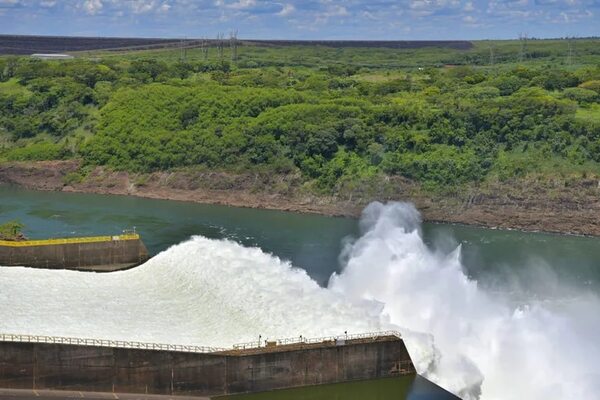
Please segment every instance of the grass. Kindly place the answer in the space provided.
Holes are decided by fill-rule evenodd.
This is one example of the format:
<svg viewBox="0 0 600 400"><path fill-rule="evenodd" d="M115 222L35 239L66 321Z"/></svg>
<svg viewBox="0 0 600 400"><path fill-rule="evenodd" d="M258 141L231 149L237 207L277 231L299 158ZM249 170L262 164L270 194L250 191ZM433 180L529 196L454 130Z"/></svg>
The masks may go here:
<svg viewBox="0 0 600 400"><path fill-rule="evenodd" d="M600 104L593 104L588 107L584 108L578 108L576 114L576 119L582 122L587 123L600 124Z"/></svg>
<svg viewBox="0 0 600 400"><path fill-rule="evenodd" d="M407 76L405 73L397 71L393 71L389 72L381 73L383 72L364 73L360 73L352 76L353 80L362 81L366 82L373 83L385 82L398 79L403 79Z"/></svg>
<svg viewBox="0 0 600 400"><path fill-rule="evenodd" d="M0 82L0 94L11 95L19 95L30 96L31 92L24 86L19 84L18 79L14 78L4 82Z"/></svg>

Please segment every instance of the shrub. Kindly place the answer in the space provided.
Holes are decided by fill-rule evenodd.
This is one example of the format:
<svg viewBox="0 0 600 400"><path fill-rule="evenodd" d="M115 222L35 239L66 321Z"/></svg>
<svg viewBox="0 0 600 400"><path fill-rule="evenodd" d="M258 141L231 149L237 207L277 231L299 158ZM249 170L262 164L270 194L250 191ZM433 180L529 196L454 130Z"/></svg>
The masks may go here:
<svg viewBox="0 0 600 400"><path fill-rule="evenodd" d="M581 83L579 86L579 88L590 90L594 91L600 95L600 80L591 80Z"/></svg>
<svg viewBox="0 0 600 400"><path fill-rule="evenodd" d="M589 103L597 101L600 97L600 94L594 91L579 87L572 88L568 88L563 91L563 97L576 101L580 103Z"/></svg>
<svg viewBox="0 0 600 400"><path fill-rule="evenodd" d="M9 150L6 154L6 159L13 161L32 161L53 160L66 158L71 153L61 145L48 142L39 142L23 147L16 148Z"/></svg>

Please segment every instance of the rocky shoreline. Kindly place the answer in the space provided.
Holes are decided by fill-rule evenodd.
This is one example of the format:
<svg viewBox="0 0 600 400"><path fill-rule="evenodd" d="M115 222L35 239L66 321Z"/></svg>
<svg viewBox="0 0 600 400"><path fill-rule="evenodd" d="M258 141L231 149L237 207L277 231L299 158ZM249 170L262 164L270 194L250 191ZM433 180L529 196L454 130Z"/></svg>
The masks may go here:
<svg viewBox="0 0 600 400"><path fill-rule="evenodd" d="M413 182L401 178L385 177L385 181L371 182L370 190L351 190L337 196L318 195L304 187L299 176L252 173L229 173L189 169L140 175L113 171L98 166L82 176L79 161L12 162L0 164L0 182L37 190L136 196L150 198L268 209L337 216L358 216L365 205L374 200L387 201L393 200L414 202L426 221L470 225L494 228L594 236L600 236L600 186L597 179L579 178L552 181L531 179L514 182L488 184L483 187L472 188L458 195L446 196L426 194Z"/></svg>

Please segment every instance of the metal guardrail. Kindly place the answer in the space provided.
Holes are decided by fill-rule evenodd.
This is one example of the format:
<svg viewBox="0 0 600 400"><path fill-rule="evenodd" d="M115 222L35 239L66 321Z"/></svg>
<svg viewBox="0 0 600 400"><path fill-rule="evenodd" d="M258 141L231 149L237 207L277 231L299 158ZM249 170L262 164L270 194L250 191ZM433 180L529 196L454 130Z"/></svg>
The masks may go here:
<svg viewBox="0 0 600 400"><path fill-rule="evenodd" d="M384 331L380 332L376 332L357 334L348 334L315 338L306 338L302 336L291 338L269 340L259 341L236 344L233 346L234 350L238 350L258 348L267 344L265 343L276 343L277 346L281 345L300 344L313 344L329 342L337 342L360 339L376 339L380 337L391 336L395 336L401 338L400 332L396 331Z"/></svg>
<svg viewBox="0 0 600 400"><path fill-rule="evenodd" d="M65 337L42 336L38 336L11 334L0 334L0 342L38 343L59 344L64 344L84 346L106 347L132 349L157 350L196 353L211 353L228 350L227 349L214 347L187 345L160 344L131 341L108 340L98 339L89 339Z"/></svg>
<svg viewBox="0 0 600 400"><path fill-rule="evenodd" d="M127 240L136 240L140 239L140 234L121 234L123 235L107 236L86 237L74 238L48 239L42 240L9 241L0 240L0 246L15 247L47 246L51 245L72 244L88 243L105 242Z"/></svg>
<svg viewBox="0 0 600 400"><path fill-rule="evenodd" d="M232 349L203 346L148 343L143 342L79 338L47 336L38 336L14 334L0 334L0 342L36 343L61 344L132 349L155 350L195 353L211 353L235 350L254 349L263 348L267 345L258 341L238 344L234 345ZM277 345L303 344L316 344L336 341L341 343L343 341L361 339L376 339L380 337L391 336L401 337L400 333L396 331L385 331L379 332L324 337L318 338L306 338L302 337L273 340L268 343L276 342Z"/></svg>

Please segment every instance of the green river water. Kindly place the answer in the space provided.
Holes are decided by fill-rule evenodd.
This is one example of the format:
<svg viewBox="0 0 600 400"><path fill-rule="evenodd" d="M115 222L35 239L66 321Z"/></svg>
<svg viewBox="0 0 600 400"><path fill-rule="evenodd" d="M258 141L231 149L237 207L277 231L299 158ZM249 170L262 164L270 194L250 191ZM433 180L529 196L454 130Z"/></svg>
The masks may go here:
<svg viewBox="0 0 600 400"><path fill-rule="evenodd" d="M6 186L0 186L0 222L17 219L26 225L25 234L31 238L61 237L119 233L123 230L135 228L142 236L150 252L156 254L194 235L233 240L247 246L257 246L306 270L310 276L320 284L325 286L332 273L340 270L338 258L346 238L359 235L357 220L282 212L127 197L30 191ZM600 289L600 239L513 231L505 231L439 224L423 224L423 237L430 248L447 253L461 244L465 273L483 287L492 292L510 293L512 300L551 298L564 290L583 289L598 293ZM259 400L282 399L436 399L455 398L421 378L398 379L326 386L277 392L242 397Z"/></svg>

